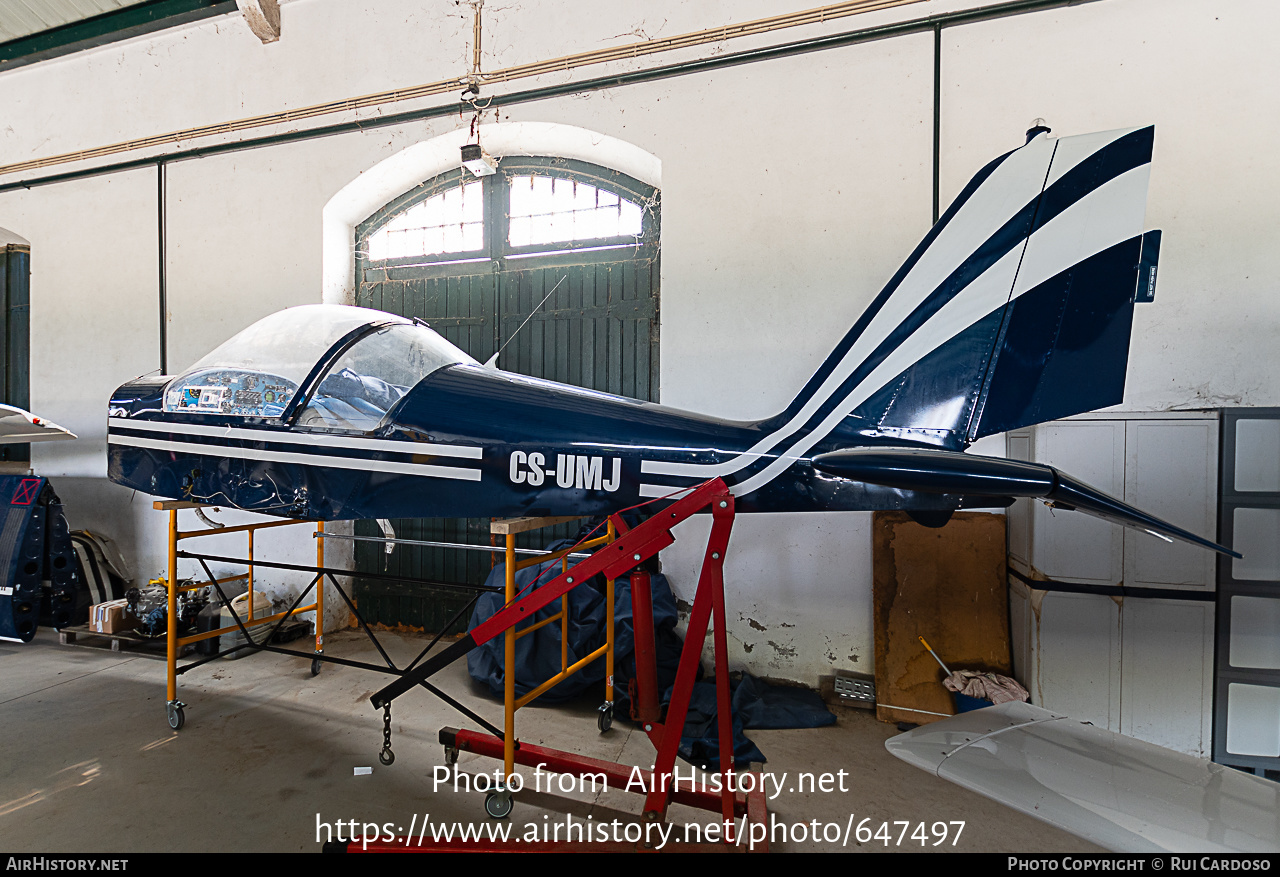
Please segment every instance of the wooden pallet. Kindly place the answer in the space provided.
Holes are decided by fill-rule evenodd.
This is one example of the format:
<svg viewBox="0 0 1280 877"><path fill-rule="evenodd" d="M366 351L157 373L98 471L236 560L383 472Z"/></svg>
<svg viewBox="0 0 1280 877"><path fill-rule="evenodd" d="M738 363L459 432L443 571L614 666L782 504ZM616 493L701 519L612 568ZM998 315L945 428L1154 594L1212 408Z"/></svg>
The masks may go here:
<svg viewBox="0 0 1280 877"><path fill-rule="evenodd" d="M87 624L60 629L58 633L60 643L64 645L81 645L94 648L109 648L114 652L141 650L151 646L157 647L158 653L163 654L164 636L153 638L142 637L132 631L117 633L105 633L94 631ZM94 642L94 640L103 640L108 642Z"/></svg>

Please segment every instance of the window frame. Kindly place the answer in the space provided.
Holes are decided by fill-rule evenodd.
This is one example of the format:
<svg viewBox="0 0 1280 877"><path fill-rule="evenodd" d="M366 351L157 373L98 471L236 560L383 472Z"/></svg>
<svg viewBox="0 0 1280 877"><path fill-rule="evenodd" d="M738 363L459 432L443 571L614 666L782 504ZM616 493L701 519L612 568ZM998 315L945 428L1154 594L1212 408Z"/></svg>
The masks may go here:
<svg viewBox="0 0 1280 877"><path fill-rule="evenodd" d="M437 175L389 202L356 226L356 284L368 268L392 269L407 266L460 266L460 270L473 270L476 264L491 261L502 263L507 259L518 259L547 254L565 255L596 250L612 250L630 246L639 248L656 244L660 236L660 191L621 172L586 162L568 158L510 156L499 159L496 173L476 179L468 170L460 168ZM639 205L641 209L641 233L575 241L561 241L513 247L509 244L509 216L511 177L530 174L571 180L591 185ZM375 260L369 258L367 244L369 237L397 216L434 196L478 179L483 185L482 249Z"/></svg>

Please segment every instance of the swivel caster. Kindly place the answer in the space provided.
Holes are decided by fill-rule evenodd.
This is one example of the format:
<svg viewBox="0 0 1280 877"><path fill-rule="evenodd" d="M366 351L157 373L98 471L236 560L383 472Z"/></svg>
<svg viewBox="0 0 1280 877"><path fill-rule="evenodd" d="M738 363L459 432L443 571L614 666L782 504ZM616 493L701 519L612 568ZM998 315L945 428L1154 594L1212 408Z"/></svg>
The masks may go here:
<svg viewBox="0 0 1280 877"><path fill-rule="evenodd" d="M500 819L508 817L512 811L514 802L510 791L503 790L490 792L486 795L484 805L486 812L491 818Z"/></svg>
<svg viewBox="0 0 1280 877"><path fill-rule="evenodd" d="M457 747L446 745L444 747L444 755L445 763L449 765L456 765L458 761L459 751Z"/></svg>
<svg viewBox="0 0 1280 877"><path fill-rule="evenodd" d="M310 672L313 677L319 675L322 665L322 661L318 658L314 658L311 664Z"/></svg>
<svg viewBox="0 0 1280 877"><path fill-rule="evenodd" d="M184 704L179 701L173 701L166 704L167 719L169 726L175 731L181 730L185 722Z"/></svg>
<svg viewBox="0 0 1280 877"><path fill-rule="evenodd" d="M613 721L614 706L613 702L605 702L598 708L597 723L599 731L603 733L610 729Z"/></svg>

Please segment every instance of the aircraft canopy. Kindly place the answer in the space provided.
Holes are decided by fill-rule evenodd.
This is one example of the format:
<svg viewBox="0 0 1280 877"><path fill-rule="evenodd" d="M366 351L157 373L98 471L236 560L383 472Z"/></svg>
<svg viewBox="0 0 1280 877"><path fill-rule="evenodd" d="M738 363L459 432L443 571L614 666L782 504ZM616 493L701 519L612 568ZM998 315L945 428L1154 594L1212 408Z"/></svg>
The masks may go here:
<svg viewBox="0 0 1280 877"><path fill-rule="evenodd" d="M291 308L265 317L229 339L167 385L164 396L164 411L280 418L299 392L312 394L298 424L364 430L372 429L399 398L425 376L446 365L476 361L423 324L376 310L337 305L310 305ZM328 362L323 374L311 377L319 364Z"/></svg>

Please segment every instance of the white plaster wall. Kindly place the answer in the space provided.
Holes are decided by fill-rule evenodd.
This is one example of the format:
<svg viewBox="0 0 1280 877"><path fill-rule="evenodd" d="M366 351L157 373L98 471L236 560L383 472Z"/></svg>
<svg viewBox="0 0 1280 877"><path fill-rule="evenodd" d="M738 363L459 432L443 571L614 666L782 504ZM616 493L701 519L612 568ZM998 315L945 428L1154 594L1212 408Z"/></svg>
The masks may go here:
<svg viewBox="0 0 1280 877"><path fill-rule="evenodd" d="M663 194L662 397L665 403L731 417L760 417L783 406L927 229L930 220L933 41L922 35L487 112L484 125L569 125L633 145L660 162ZM1139 310L1126 408L1193 406L1214 398L1275 405L1276 256L1265 237L1276 225L1276 170L1264 151L1279 124L1269 92L1277 63L1265 40L1279 13L1265 0L1104 0L1093 5L946 30L943 51L943 204L990 157L1018 146L1031 118L1044 115L1059 135L1155 121L1159 130L1148 221L1167 230L1157 303ZM283 7L283 40L263 47L234 16L0 74L0 164L463 74L470 68L470 8L450 2L294 0ZM72 520L98 521L121 544L142 577L164 567L164 516L102 479L106 397L117 384L158 365L155 172L144 170L0 195L0 224L33 243L33 407L85 437L82 442L34 447L35 465L54 479L75 479ZM256 317L324 294L325 206L361 175L411 146L457 134L471 119L453 117L174 164L168 168L168 296L171 370L181 369ZM869 514L740 518L726 568L735 663L757 673L812 683L832 667L871 670ZM488 18L483 60L488 69L809 7L808 1L610 3L505 5ZM935 0L863 17L518 83L523 88L972 6L972 0ZM704 522L687 523L663 562L681 596L691 598ZM315 549L309 535L280 536L283 558L306 561ZM386 111L448 102L446 94Z"/></svg>
<svg viewBox="0 0 1280 877"><path fill-rule="evenodd" d="M0 245L8 245L12 244L23 245L29 245L29 241L21 237L6 229L0 228Z"/></svg>
<svg viewBox="0 0 1280 877"><path fill-rule="evenodd" d="M929 70L933 42L927 37L913 37L829 53L822 59L789 59L726 74L697 77L646 109L644 127L666 130L660 120L679 113L681 124L672 142L652 147L663 159L662 400L668 404L734 418L766 417L786 405L930 226L931 76L902 74ZM868 513L739 516L727 556L726 583L733 660L760 675L815 683L834 667L870 672L872 659L870 517ZM679 594L690 601L709 525L700 519L683 525L662 560ZM815 111L831 117L813 125Z"/></svg>
<svg viewBox="0 0 1280 877"><path fill-rule="evenodd" d="M1280 19L1280 4L1239 0L1111 0L1065 10L947 30L943 54L944 86L942 186L945 198L957 193L980 158L1007 147L1001 134L1041 115L1058 135L1151 124L1157 126L1146 227L1164 229L1155 303L1136 308L1125 401L1117 410L1133 411L1276 404L1280 394L1280 361L1270 340L1280 335L1280 251L1273 243L1280 220L1280 167L1268 154L1280 135L1275 86L1280 79L1280 55L1272 48Z"/></svg>
<svg viewBox="0 0 1280 877"><path fill-rule="evenodd" d="M467 76L472 66L472 3L447 0L292 0L281 5L282 40L263 46L237 15L223 16L13 70L0 75L5 112L0 129L0 163L30 159L188 128ZM638 5L630 0L600 0L488 5L482 48L483 69L491 70L615 46L814 8L817 0L665 0ZM908 19L973 5L971 0L920 0L901 7L673 53L596 65L576 75L561 71L517 82L515 88L528 88L641 67ZM444 95L324 118L328 121L370 116L456 100L456 90ZM204 139L201 143L239 138L234 134ZM264 133L275 133L295 126L279 126Z"/></svg>

